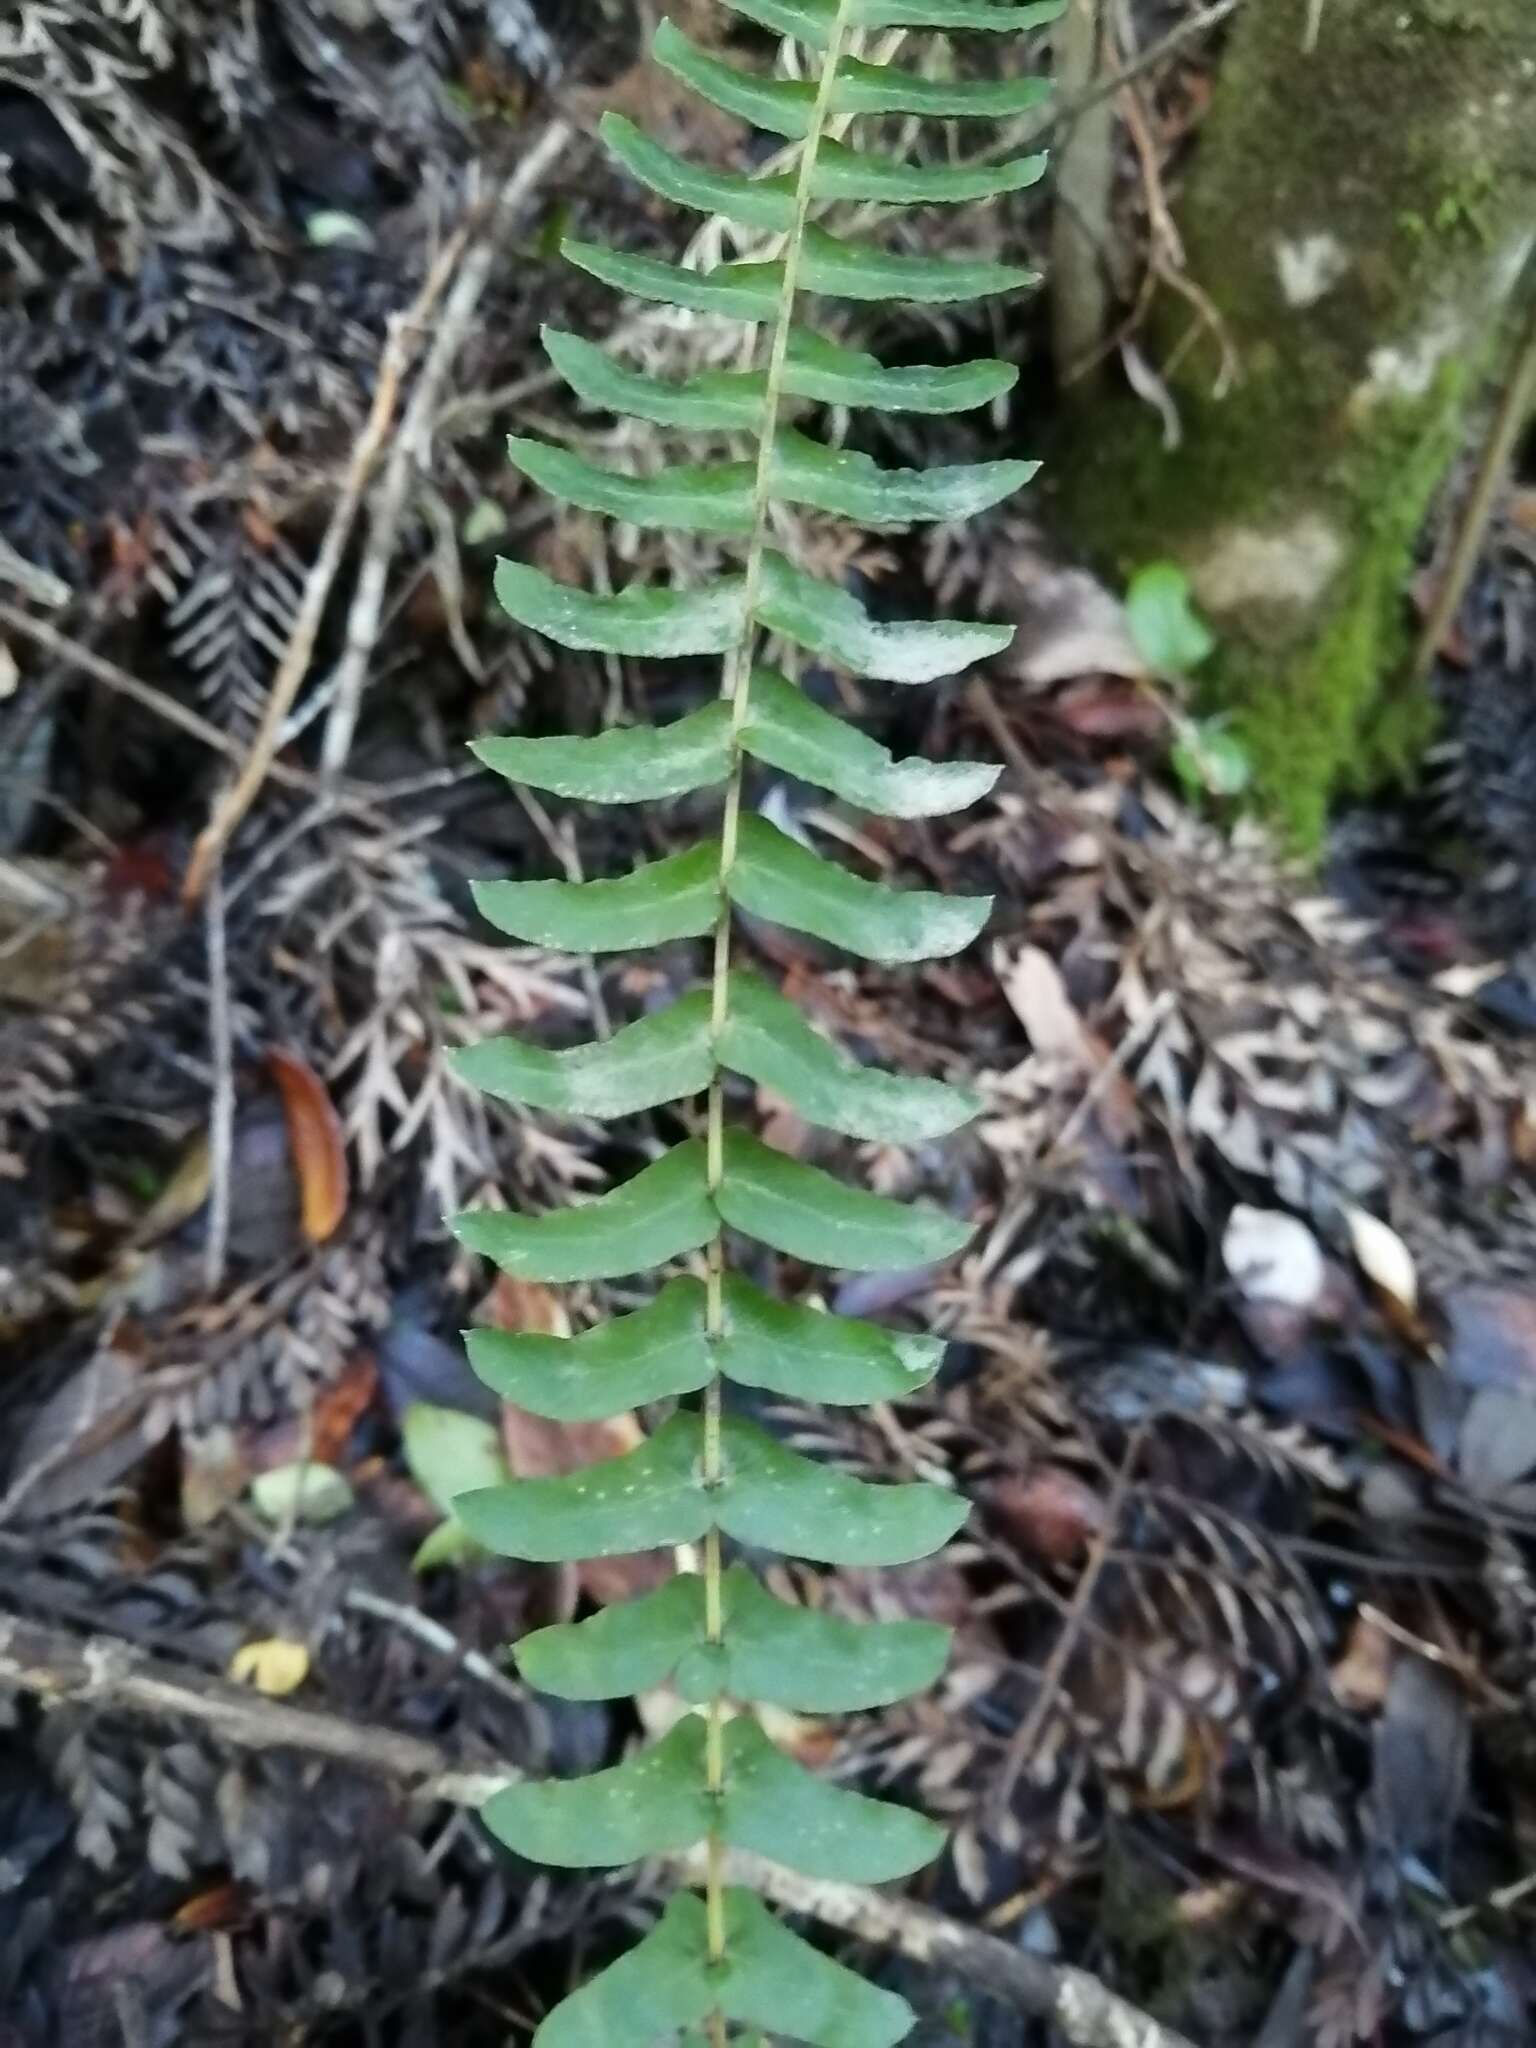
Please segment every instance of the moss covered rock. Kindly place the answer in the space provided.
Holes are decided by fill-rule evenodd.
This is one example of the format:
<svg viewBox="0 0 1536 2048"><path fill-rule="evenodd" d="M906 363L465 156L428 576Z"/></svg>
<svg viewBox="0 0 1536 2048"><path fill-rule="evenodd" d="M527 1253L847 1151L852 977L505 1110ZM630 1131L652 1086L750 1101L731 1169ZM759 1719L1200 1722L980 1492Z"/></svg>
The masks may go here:
<svg viewBox="0 0 1536 2048"><path fill-rule="evenodd" d="M1267 0L1240 12L1180 210L1190 269L1219 312L1239 370L1225 385L1210 332L1190 338L1187 302L1163 310L1152 337L1180 412L1181 445L1165 448L1161 421L1144 405L1103 406L1078 423L1054 467L1059 500L1072 536L1120 573L1165 556L1182 563L1223 642L1209 689L1234 714L1254 759L1257 790L1301 845L1316 844L1334 788L1408 761L1427 731L1427 710L1396 689L1406 637L1404 594L1426 509L1464 433L1466 407L1536 237L1536 0L1326 0L1318 49L1303 50L1303 0Z"/></svg>

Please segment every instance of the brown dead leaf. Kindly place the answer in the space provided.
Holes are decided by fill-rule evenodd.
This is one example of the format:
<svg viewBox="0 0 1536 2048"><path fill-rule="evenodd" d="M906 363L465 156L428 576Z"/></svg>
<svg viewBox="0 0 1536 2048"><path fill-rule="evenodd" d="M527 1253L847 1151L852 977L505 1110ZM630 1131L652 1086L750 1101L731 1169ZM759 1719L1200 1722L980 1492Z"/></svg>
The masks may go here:
<svg viewBox="0 0 1536 2048"><path fill-rule="evenodd" d="M348 1204L349 1182L344 1134L339 1116L323 1083L310 1066L298 1056L275 1048L268 1056L268 1065L282 1100L294 1164L300 1185L304 1234L312 1244L324 1243L340 1225Z"/></svg>
<svg viewBox="0 0 1536 2048"><path fill-rule="evenodd" d="M1055 1563L1070 1563L1081 1557L1104 1523L1104 1504L1097 1493L1074 1473L1062 1466L1048 1465L1025 1477L1006 1477L997 1487L993 1502L1000 1517L1023 1547L1034 1556Z"/></svg>
<svg viewBox="0 0 1536 2048"><path fill-rule="evenodd" d="M170 1925L184 1933L206 1932L238 1926L247 1916L249 1908L247 1895L242 1886L232 1881L225 1881L206 1888L185 1901L172 1916Z"/></svg>
<svg viewBox="0 0 1536 2048"><path fill-rule="evenodd" d="M1169 731L1168 712L1156 698L1136 683L1117 678L1091 678L1073 684L1052 701L1051 710L1058 721L1080 737L1109 740L1157 740Z"/></svg>
<svg viewBox="0 0 1536 2048"><path fill-rule="evenodd" d="M479 1308L479 1319L489 1327L506 1331L567 1337L571 1334L569 1320L561 1299L542 1283L527 1281L504 1274L499 1277Z"/></svg>
<svg viewBox="0 0 1536 2048"><path fill-rule="evenodd" d="M182 1518L189 1530L208 1528L244 1493L254 1470L246 1446L227 1425L217 1424L204 1431L183 1434L181 1441L181 1472L180 1503Z"/></svg>
<svg viewBox="0 0 1536 2048"><path fill-rule="evenodd" d="M644 1442L644 1432L633 1412L603 1421L567 1423L542 1418L507 1401L502 1405L501 1437L511 1471L519 1478L562 1476L592 1464L620 1456ZM649 1551L625 1556L587 1560L576 1567L577 1582L594 1602L604 1606L621 1602L661 1584L673 1574L673 1560L668 1552Z"/></svg>
<svg viewBox="0 0 1536 2048"><path fill-rule="evenodd" d="M321 1391L311 1410L309 1454L313 1462L340 1467L344 1460L344 1452L356 1424L372 1403L378 1390L378 1369L372 1356L360 1353L348 1361L339 1378Z"/></svg>
<svg viewBox="0 0 1536 2048"><path fill-rule="evenodd" d="M771 1149L793 1158L804 1159L811 1149L813 1138L811 1125L781 1097L770 1090L759 1088L755 1094L760 1121L758 1134L762 1142Z"/></svg>
<svg viewBox="0 0 1536 2048"><path fill-rule="evenodd" d="M1028 1034L1035 1054L1086 1068L1094 1065L1093 1050L1086 1026L1072 1002L1057 964L1041 948L1025 945L1010 959L999 950L997 964L1004 995Z"/></svg>
<svg viewBox="0 0 1536 2048"><path fill-rule="evenodd" d="M1373 1618L1363 1613L1355 1615L1343 1654L1330 1670L1330 1688L1339 1704L1349 1711L1365 1714L1379 1711L1385 1699L1400 1652L1398 1646Z"/></svg>

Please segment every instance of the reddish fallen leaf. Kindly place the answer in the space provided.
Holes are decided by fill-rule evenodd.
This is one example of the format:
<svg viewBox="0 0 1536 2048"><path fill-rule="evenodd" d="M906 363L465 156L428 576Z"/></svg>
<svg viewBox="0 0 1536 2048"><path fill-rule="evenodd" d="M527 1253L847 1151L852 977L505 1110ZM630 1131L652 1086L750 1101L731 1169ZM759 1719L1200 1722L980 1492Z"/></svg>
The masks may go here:
<svg viewBox="0 0 1536 2048"><path fill-rule="evenodd" d="M321 1391L311 1411L309 1456L312 1462L336 1466L343 1465L345 1449L356 1425L374 1401L379 1384L377 1367L372 1355L359 1354L350 1359L339 1378Z"/></svg>
<svg viewBox="0 0 1536 2048"><path fill-rule="evenodd" d="M172 866L168 836L155 834L119 848L109 862L105 877L106 893L114 899L139 894L161 901L169 900L175 893L177 879Z"/></svg>
<svg viewBox="0 0 1536 2048"><path fill-rule="evenodd" d="M569 1322L561 1299L542 1283L522 1280L503 1273L480 1305L479 1319L489 1327L511 1332L524 1332L565 1337L570 1334Z"/></svg>
<svg viewBox="0 0 1536 2048"><path fill-rule="evenodd" d="M759 1089L755 1095L760 1119L758 1134L761 1142L773 1150L797 1159L805 1159L811 1148L813 1140L812 1126L781 1097L766 1089Z"/></svg>
<svg viewBox="0 0 1536 2048"><path fill-rule="evenodd" d="M1135 683L1106 677L1086 680L1067 688L1053 702L1051 708L1058 721L1080 737L1112 740L1161 738L1168 729L1168 716L1163 706L1152 694Z"/></svg>
<svg viewBox="0 0 1536 2048"><path fill-rule="evenodd" d="M993 1494L996 1511L1018 1541L1033 1555L1057 1564L1077 1561L1103 1526L1104 1504L1097 1493L1066 1467L1046 1465L1024 1478L1006 1477Z"/></svg>
<svg viewBox="0 0 1536 2048"><path fill-rule="evenodd" d="M249 1909L247 1896L242 1886L231 1880L205 1888L185 1901L172 1916L171 1925L181 1932L210 1932L232 1928L246 1921Z"/></svg>
<svg viewBox="0 0 1536 2048"><path fill-rule="evenodd" d="M348 1205L349 1183L344 1135L339 1117L324 1084L303 1058L275 1049L268 1056L268 1064L282 1100L293 1159L300 1186L304 1234L314 1244L325 1242L339 1226Z"/></svg>
<svg viewBox="0 0 1536 2048"><path fill-rule="evenodd" d="M633 1412L604 1421L569 1423L547 1420L509 1402L502 1404L501 1434L509 1465L518 1478L562 1476L589 1465L623 1455L644 1441L644 1432ZM577 1582L597 1605L615 1604L653 1588L673 1575L671 1554L655 1550L624 1556L586 1560L576 1567Z"/></svg>

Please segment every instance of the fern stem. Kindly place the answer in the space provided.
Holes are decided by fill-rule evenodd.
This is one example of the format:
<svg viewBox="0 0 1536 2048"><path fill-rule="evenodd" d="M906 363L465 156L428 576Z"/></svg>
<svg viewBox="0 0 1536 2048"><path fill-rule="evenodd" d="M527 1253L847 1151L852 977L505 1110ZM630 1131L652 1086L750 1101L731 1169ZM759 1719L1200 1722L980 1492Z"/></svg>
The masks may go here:
<svg viewBox="0 0 1536 2048"><path fill-rule="evenodd" d="M714 933L711 1020L716 1039L727 1023L732 913L724 885L737 857L744 763L740 737L748 715L756 640L755 615L766 548L775 445L796 299L801 252L812 202L814 174L821 136L829 118L838 64L846 37L850 0L840 0L823 62L815 103L800 158L793 222L785 244L783 284L768 356L755 478L752 520L744 567L744 623L741 638L726 659L721 688L731 708L731 758L721 828L720 909ZM723 1843L716 1829L708 1837L706 1908L709 1954L718 1961L726 1954ZM706 1172L711 1195L722 1186L725 1125L723 1075L717 1066L707 1097ZM701 1478L707 1487L721 1480L721 1384L718 1372L704 1392ZM710 1244L707 1262L706 1327L711 1338L724 1334L724 1232ZM705 1552L706 1635L720 1641L722 1624L720 1536L711 1530ZM706 1783L712 1795L723 1792L725 1706L718 1697L710 1704L706 1751ZM707 2023L711 2048L726 2048L725 2018L717 2010Z"/></svg>

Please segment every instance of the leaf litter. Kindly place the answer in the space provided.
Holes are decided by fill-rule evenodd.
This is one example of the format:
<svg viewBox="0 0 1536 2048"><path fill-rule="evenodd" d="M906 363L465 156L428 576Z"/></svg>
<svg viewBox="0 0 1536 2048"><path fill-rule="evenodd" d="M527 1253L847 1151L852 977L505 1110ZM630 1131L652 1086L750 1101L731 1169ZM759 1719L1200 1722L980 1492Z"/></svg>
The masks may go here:
<svg viewBox="0 0 1536 2048"><path fill-rule="evenodd" d="M765 772L752 802L786 831L850 836L882 880L1000 898L986 946L903 983L770 925L744 924L754 961L852 1055L980 1088L988 1111L974 1132L905 1148L826 1140L751 1091L734 1106L777 1150L935 1202L979 1229L959 1260L851 1282L782 1257L754 1276L798 1298L951 1340L932 1391L859 1416L743 1394L750 1420L858 1475L946 1478L975 1504L964 1542L940 1564L880 1573L778 1567L781 1594L840 1614L933 1617L957 1629L956 1657L936 1698L780 1737L866 1789L898 1788L955 1829L934 1896L949 1911L1093 1965L1211 2045L1253 2041L1294 1962L1307 1964L1298 2041L1520 2041L1530 1906L1516 1896L1536 1779L1536 1213L1532 1062L1504 957L1509 902L1476 906L1487 952L1466 961L1344 871L1329 889L1287 868L1254 825L1212 823L1169 769L1176 705L1143 683L1201 658L1178 593L1153 582L1127 607L1008 514L938 530L922 547L795 511L773 536L789 559L897 612L907 576L1023 629L974 693L901 703L812 669L796 677L900 753L989 758L1006 732L1012 773L975 811L940 826L863 825ZM561 661L481 608L496 532L546 568L600 588L666 569L697 588L714 568L705 544L533 509L484 429L550 430L591 462L647 476L668 453L654 429L593 418L527 381L534 324L558 290L595 332L600 300L529 253L500 282L444 398L430 485L390 565L390 616L341 804L270 778L224 874L236 1116L232 1159L210 1155L209 959L175 892L221 773L219 749L116 698L108 762L89 694L16 635L0 717L54 705L46 806L7 812L0 962L0 1316L9 1355L0 1532L8 1606L382 1727L431 1730L466 1768L595 1769L678 1703L571 1708L524 1694L498 1660L523 1631L656 1583L686 1556L509 1572L460 1550L424 1577L409 1570L455 1488L410 1441L423 1406L525 1475L636 1445L665 1417L558 1426L487 1400L456 1350L467 1322L556 1331L644 1304L633 1289L497 1290L442 1234L442 1211L492 1199L531 1213L627 1180L693 1124L687 1106L600 1132L472 1097L451 1074L455 1047L511 1031L556 1048L658 1009L697 977L696 946L596 968L492 941L468 897L478 875L620 872L698 835L691 798L655 821L547 815L466 766L464 740L692 709L643 664ZM274 10L271 48L196 0L90 9L25 1L0 50L56 124L24 140L3 247L24 314L6 361L15 475L0 529L67 636L103 650L243 751L313 558L334 462L362 422L386 321L413 298L430 221L561 63L604 105L650 92L622 6L576 51L555 8L389 5L375 30L306 0ZM351 1767L131 1721L72 1700L8 1733L6 1858L38 1881L27 1914L0 1903L0 1984L25 2027L91 2039L110 1979L131 1972L152 2025L187 2039L498 2040L645 1902L627 1889L528 1879L466 1825ZM666 311L625 315L633 362L668 377L736 367L724 325ZM561 200L661 241L663 224L585 156ZM874 348L949 345L953 316L874 309L854 338ZM1438 798L1470 810L1500 748L1472 721ZM229 1265L215 1299L201 1287L212 1175L229 1175ZM1483 829L1511 859L1524 814L1506 774ZM281 759L301 763L328 710L311 686ZM693 258L752 256L752 237L710 222ZM128 442L108 465L82 453L115 420ZM305 81L273 120L272 67ZM935 453L893 428L885 461ZM730 123L679 144L730 153Z"/></svg>

